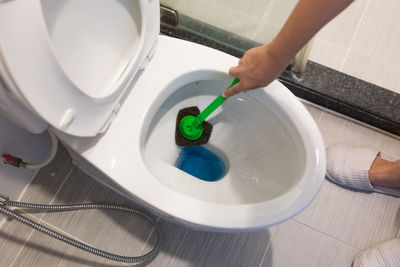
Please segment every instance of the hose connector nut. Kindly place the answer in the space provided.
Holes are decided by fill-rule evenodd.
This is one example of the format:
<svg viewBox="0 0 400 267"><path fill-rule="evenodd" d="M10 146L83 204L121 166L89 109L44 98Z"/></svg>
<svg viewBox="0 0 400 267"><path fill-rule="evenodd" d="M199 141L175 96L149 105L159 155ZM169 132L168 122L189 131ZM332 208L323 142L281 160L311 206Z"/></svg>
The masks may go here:
<svg viewBox="0 0 400 267"><path fill-rule="evenodd" d="M8 196L4 195L0 195L0 206L6 206L8 204L9 198Z"/></svg>

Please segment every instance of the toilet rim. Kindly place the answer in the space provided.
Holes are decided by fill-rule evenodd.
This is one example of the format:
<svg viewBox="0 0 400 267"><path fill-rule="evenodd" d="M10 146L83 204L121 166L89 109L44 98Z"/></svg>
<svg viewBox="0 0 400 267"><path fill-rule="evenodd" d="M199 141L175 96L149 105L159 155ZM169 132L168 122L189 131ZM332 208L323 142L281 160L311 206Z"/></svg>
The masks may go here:
<svg viewBox="0 0 400 267"><path fill-rule="evenodd" d="M124 191L135 199L166 217L172 217L176 220L191 226L209 230L222 231L242 231L263 228L285 221L303 210L313 200L320 189L325 175L325 148L319 131L310 114L295 96L283 85L277 81L265 88L247 92L260 100L266 102L266 97L270 97L279 108L284 110L297 129L304 144L307 157L307 165L299 183L289 191L275 199L259 203L235 205L227 204L218 204L192 198L177 192L167 187L151 174L144 162L141 151L144 130L138 130L145 126L147 114L154 108L152 101L158 98L165 98L180 87L188 83L200 80L219 80L229 83L231 78L226 72L231 66L237 63L237 58L206 47L160 35L159 46L153 57L152 62L145 70L135 86L142 90L132 90L130 94L126 99L114 121L104 135L97 137L95 145L86 143L81 139L73 139L67 143L95 167L121 187ZM165 68L165 63L172 60L176 63L174 68ZM125 142L115 142L115 140L133 140L128 149ZM155 79L153 74L162 74ZM208 61L213 58L213 65ZM171 48L180 51L175 53Z"/></svg>
<svg viewBox="0 0 400 267"><path fill-rule="evenodd" d="M320 133L311 117L299 101L279 82L275 81L272 86L248 93L255 96L262 102L266 96L271 97L284 107L294 121L295 127L307 130L299 131L301 139L304 143L307 158L305 170L298 184L284 194L275 199L264 202L249 204L219 204L195 199L177 192L167 187L152 175L145 164L141 153L135 156L135 173L140 173L141 178L139 183L126 182L126 179L116 179L115 181L134 197L138 198L160 213L174 218L179 221L211 230L240 231L244 229L253 229L262 228L282 222L300 212L313 200L321 187L325 171L325 158L324 153L325 149L321 137L315 134ZM171 87L178 88L191 80L193 82L211 74L213 78L218 73L215 69L213 75L208 71L197 71L198 77L190 71L190 75L182 75L170 83ZM142 129L139 134L129 136L136 139L135 146L132 150L141 151L142 135L146 130ZM143 125L145 116L149 110L149 106L143 114L131 117L132 123L138 123L140 129ZM138 101L138 108L145 105L143 101ZM307 149L315 146L315 150ZM109 177L116 177L110 173ZM314 187L315 183L320 184Z"/></svg>

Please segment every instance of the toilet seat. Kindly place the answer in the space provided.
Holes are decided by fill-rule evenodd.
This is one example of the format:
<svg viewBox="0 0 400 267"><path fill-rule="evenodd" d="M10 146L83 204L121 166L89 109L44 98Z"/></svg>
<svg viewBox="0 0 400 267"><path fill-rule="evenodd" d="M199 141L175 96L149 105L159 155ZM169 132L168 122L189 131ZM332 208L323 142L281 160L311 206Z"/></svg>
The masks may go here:
<svg viewBox="0 0 400 267"><path fill-rule="evenodd" d="M77 136L94 136L107 128L118 111L121 102L140 71L147 65L156 46L159 29L159 7L157 1L138 0L134 1L126 0L111 1L103 0L62 0L58 1L46 0L34 1L5 1L0 4L0 74L6 86L5 90L37 116L59 130ZM33 131L38 132L45 130L47 125L41 122L36 124ZM14 114L22 111L16 107Z"/></svg>

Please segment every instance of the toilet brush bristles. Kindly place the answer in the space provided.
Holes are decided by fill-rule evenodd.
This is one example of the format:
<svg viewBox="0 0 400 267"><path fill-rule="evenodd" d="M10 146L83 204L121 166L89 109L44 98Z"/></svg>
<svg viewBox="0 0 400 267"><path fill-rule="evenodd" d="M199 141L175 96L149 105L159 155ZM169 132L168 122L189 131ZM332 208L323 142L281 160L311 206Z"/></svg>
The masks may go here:
<svg viewBox="0 0 400 267"><path fill-rule="evenodd" d="M194 106L186 108L182 109L178 112L178 113L176 121L175 140L176 144L180 146L194 146L206 144L209 141L211 134L213 126L209 123L205 121L203 121L201 125L203 126L203 132L201 136L197 139L195 140L191 140L184 137L180 130L180 123L183 118L188 115L197 116L201 113L198 107Z"/></svg>

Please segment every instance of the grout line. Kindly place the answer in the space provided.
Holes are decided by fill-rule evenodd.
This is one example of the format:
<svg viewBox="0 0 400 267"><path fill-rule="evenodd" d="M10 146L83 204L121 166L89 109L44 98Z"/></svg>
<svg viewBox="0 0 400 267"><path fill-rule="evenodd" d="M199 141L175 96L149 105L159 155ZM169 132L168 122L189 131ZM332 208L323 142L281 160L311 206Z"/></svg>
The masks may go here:
<svg viewBox="0 0 400 267"><path fill-rule="evenodd" d="M40 169L38 169L34 171L34 174L30 179L29 183L24 187L22 191L19 195L17 199L14 201L16 201L20 202L27 190L30 185L35 177L38 173ZM4 215L2 215L3 217L3 219L0 219L0 229L4 226L6 222L8 217Z"/></svg>
<svg viewBox="0 0 400 267"><path fill-rule="evenodd" d="M0 230L4 227L6 220L7 222L7 217L5 215L1 215L2 217L0 220Z"/></svg>
<svg viewBox="0 0 400 267"><path fill-rule="evenodd" d="M15 201L21 201L21 200L25 194L28 189L28 188L31 184L36 176L40 170L41 169L36 169L33 176L32 177L28 185L25 186L25 187L19 196Z"/></svg>
<svg viewBox="0 0 400 267"><path fill-rule="evenodd" d="M271 4L275 1L270 1L264 13L259 22L258 26L255 30L251 37L252 41L253 40L255 39L258 32L258 31L262 25L265 20L265 17L266 19L268 13L271 8L271 6L274 4ZM272 23L266 22L267 23L273 25Z"/></svg>
<svg viewBox="0 0 400 267"><path fill-rule="evenodd" d="M333 236L318 229L304 223L294 218L293 220L298 223L310 229L311 230L319 233L334 240L344 244L345 245L349 246L354 249L358 250L358 251L362 249L351 244L337 238Z"/></svg>
<svg viewBox="0 0 400 267"><path fill-rule="evenodd" d="M400 141L400 136L393 134L378 128L366 123L360 121L342 114L324 107L320 106L316 104L300 98L297 98L303 103L305 103L331 115L338 117L345 120L349 121L358 125L369 129L384 135L395 139ZM318 125L318 127L325 128L323 127L322 127Z"/></svg>
<svg viewBox="0 0 400 267"><path fill-rule="evenodd" d="M25 248L30 239L36 230L29 228L31 231L31 232L24 242L25 243L20 246L20 249L12 262L10 266L11 267L13 266L24 248ZM66 177L61 185L56 192L54 196L50 201L49 204L53 201L55 197L58 193L71 173L74 167L67 173ZM38 223L43 223L42 219L45 214L43 213L40 217L36 217L30 214L26 214L30 217L36 219ZM46 223L45 221L44 223Z"/></svg>
<svg viewBox="0 0 400 267"><path fill-rule="evenodd" d="M83 243L90 246L94 246L93 244L89 243L86 241L82 240L79 238L49 223L45 221L41 221L40 223L47 227L51 228L51 229L67 236L73 239ZM69 244L67 244L67 247L70 248L78 250L88 254L89 255L95 255L93 254L73 246ZM47 236L52 240L57 240L59 244L66 244L66 243L42 233L43 235ZM33 233L38 231L36 231L32 229L32 233L30 235L28 239L25 243L23 247L25 247L25 245L29 240L33 234ZM22 250L22 247L21 250L18 254L17 256L12 263L10 267L12 267ZM105 258L98 256L99 259L101 259L105 260L107 258ZM121 262L123 265L127 265L125 263ZM60 259L64 260L61 258L60 258Z"/></svg>
<svg viewBox="0 0 400 267"><path fill-rule="evenodd" d="M69 178L72 172L72 171L77 167L73 166L72 167L68 172L65 178L59 187L54 195L49 202L49 205L53 204L54 201L58 195L65 184L66 182Z"/></svg>
<svg viewBox="0 0 400 267"><path fill-rule="evenodd" d="M280 225L276 225L273 230L271 236L270 241L269 239L269 244L268 244L266 249L265 250L259 265L259 267L261 267L263 262L264 262L266 256L268 252L272 242L274 236L276 231L279 226Z"/></svg>
<svg viewBox="0 0 400 267"><path fill-rule="evenodd" d="M22 252L23 249L25 249L26 245L32 236L34 234L35 230L31 228L28 229L31 229L31 233L28 236L24 243L24 244L21 245L19 250L13 261L11 262L10 267L13 267L15 263L19 257L19 256Z"/></svg>
<svg viewBox="0 0 400 267"><path fill-rule="evenodd" d="M341 66L340 65L339 71L343 72L343 70L345 63L347 60L354 42L356 38L355 38L358 33L364 17L369 5L370 0L367 0L367 2L359 20L355 31L352 37L345 56Z"/></svg>
<svg viewBox="0 0 400 267"><path fill-rule="evenodd" d="M143 252L149 241L152 235L155 231L155 228L153 228L150 232L143 245L139 252L141 254L143 254Z"/></svg>

